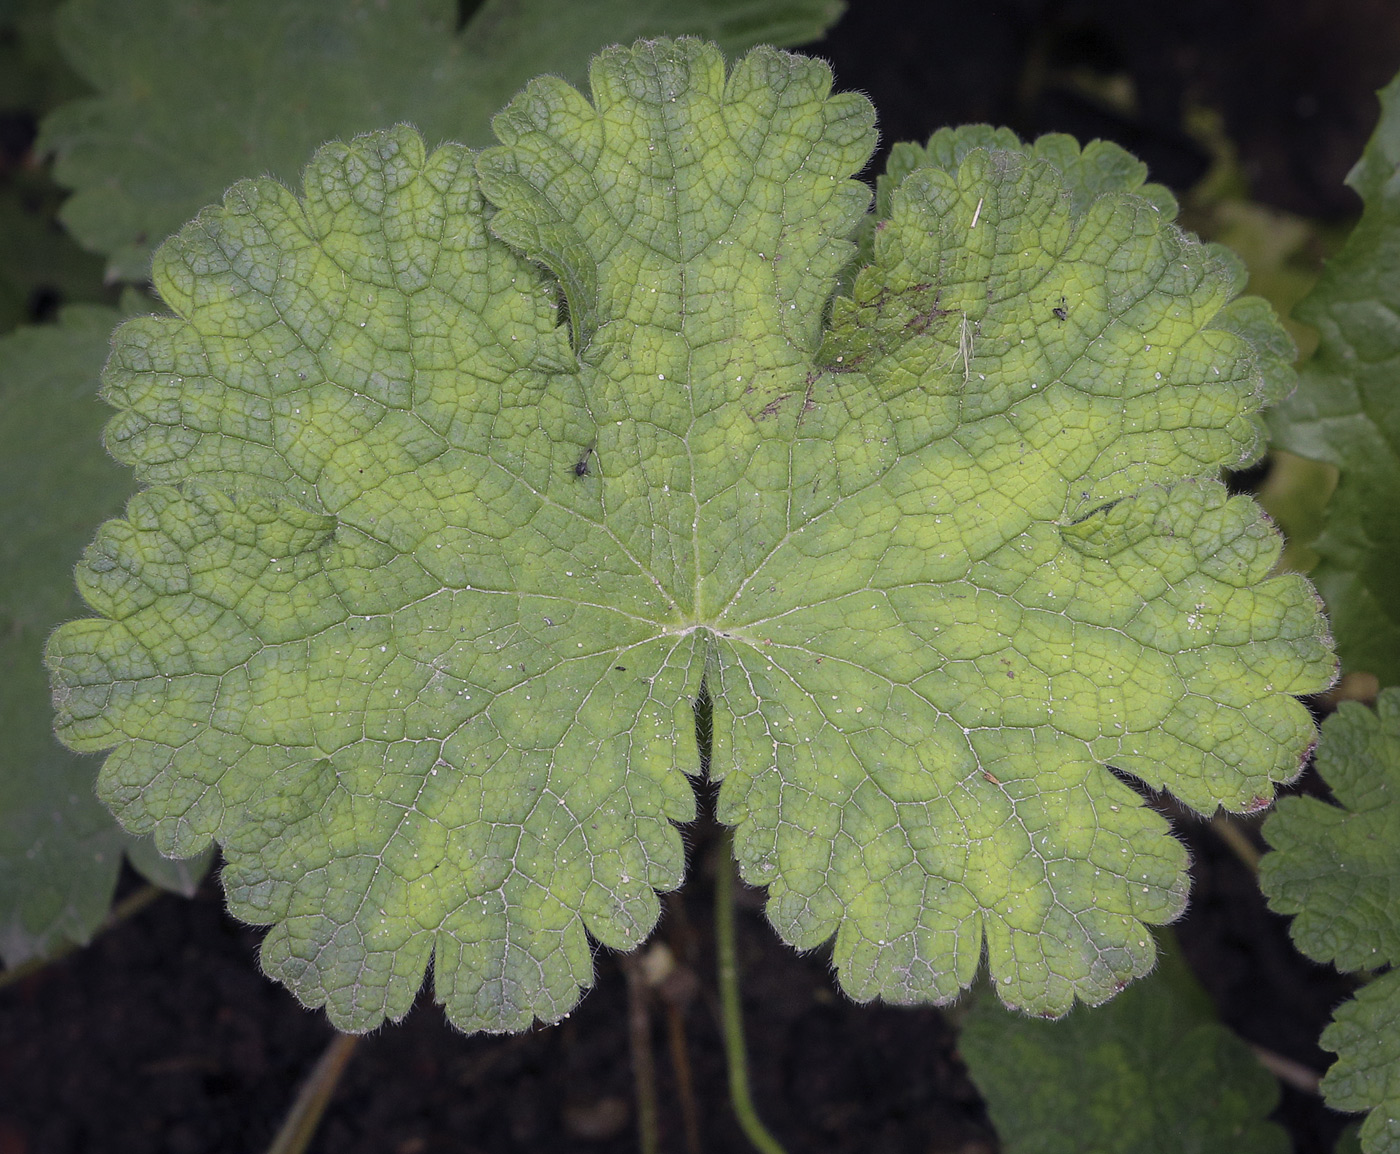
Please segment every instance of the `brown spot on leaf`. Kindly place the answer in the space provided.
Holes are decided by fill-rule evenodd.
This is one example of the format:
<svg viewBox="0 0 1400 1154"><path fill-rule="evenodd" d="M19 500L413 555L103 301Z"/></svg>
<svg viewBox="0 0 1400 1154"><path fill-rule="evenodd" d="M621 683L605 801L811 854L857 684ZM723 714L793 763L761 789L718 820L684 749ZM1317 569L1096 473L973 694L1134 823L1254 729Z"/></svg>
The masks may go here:
<svg viewBox="0 0 1400 1154"><path fill-rule="evenodd" d="M784 402L789 399L792 394L788 393L783 393L771 401L760 410L757 419L761 419L776 416Z"/></svg>

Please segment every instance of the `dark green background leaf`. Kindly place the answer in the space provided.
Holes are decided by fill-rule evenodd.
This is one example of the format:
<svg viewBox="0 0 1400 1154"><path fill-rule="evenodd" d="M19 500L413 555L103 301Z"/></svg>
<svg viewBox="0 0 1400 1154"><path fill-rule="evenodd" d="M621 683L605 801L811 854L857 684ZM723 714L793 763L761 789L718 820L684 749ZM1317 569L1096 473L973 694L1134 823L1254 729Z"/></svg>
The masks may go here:
<svg viewBox="0 0 1400 1154"><path fill-rule="evenodd" d="M74 755L53 739L41 653L50 629L81 606L70 575L94 517L116 513L133 486L127 473L94 447L107 413L96 397L97 375L119 314L113 309L85 306L68 309L59 325L26 328L0 340L0 573L0 681L0 878L0 955L11 966L67 940L84 941L107 911L126 839L94 795L98 759Z"/></svg>
<svg viewBox="0 0 1400 1154"><path fill-rule="evenodd" d="M31 318L37 297L48 296L66 303L108 303L113 291L105 290L102 281L103 259L81 249L63 230L55 218L61 193L40 170L20 170L0 176L0 332L4 332Z"/></svg>
<svg viewBox="0 0 1400 1154"><path fill-rule="evenodd" d="M76 306L64 311L60 324L26 327L0 340L0 660L0 944L0 957L10 967L70 941L85 942L106 914L124 849L143 873L162 887L188 893L207 867L208 856L182 864L158 857L149 841L122 833L93 792L99 760L66 751L54 738L41 650L52 627L81 608L71 574L94 519L117 513L133 488L131 477L100 449L99 433L110 412L96 397L97 380L119 312L111 308Z"/></svg>
<svg viewBox="0 0 1400 1154"><path fill-rule="evenodd" d="M1312 797L1284 798L1262 829L1273 850L1261 862L1260 884L1274 911L1295 916L1290 929L1297 947L1313 958L1352 970L1374 970L1400 961L1400 687L1382 691L1373 711L1358 703L1346 701L1323 725L1316 765L1339 804L1331 805ZM1372 1110L1361 1131L1361 1145L1366 1154L1400 1153L1400 972L1393 970L1364 987L1352 1001L1342 1004L1320 1042L1339 1056L1321 1085L1328 1104L1340 1110Z"/></svg>
<svg viewBox="0 0 1400 1154"><path fill-rule="evenodd" d="M86 86L64 61L54 40L51 17L58 6L56 0L4 0L0 5L0 110L22 110L26 112L44 112L61 102L85 94Z"/></svg>
<svg viewBox="0 0 1400 1154"><path fill-rule="evenodd" d="M1283 798L1263 827L1264 836L1275 852L1265 855L1260 867L1260 884L1274 911L1295 916L1290 930L1297 946L1312 958L1346 969L1371 969L1400 962L1400 789L1400 691L1384 690L1374 712L1357 702L1345 702L1324 724L1315 766L1334 792L1338 806L1305 796Z"/></svg>
<svg viewBox="0 0 1400 1154"><path fill-rule="evenodd" d="M1360 1145L1365 1154L1397 1154L1400 1150L1400 971L1393 970L1362 989L1353 1000L1342 1005L1320 1039L1323 1047L1339 1055L1321 1084L1328 1105L1343 1111L1371 1111L1360 1129Z"/></svg>
<svg viewBox="0 0 1400 1154"><path fill-rule="evenodd" d="M1289 1147L1282 1129L1265 1119L1278 1101L1278 1086L1245 1044L1217 1021L1209 1000L1182 959L1169 932L1158 936L1160 968L1106 1005L1092 1008L1081 1006L1059 1021L1040 1021L1010 1013L984 992L972 1006L959 1045L972 1077L986 1099L1005 1154L1280 1154Z"/></svg>
<svg viewBox="0 0 1400 1154"><path fill-rule="evenodd" d="M1364 155L1347 180L1366 201L1363 216L1339 255L1329 264L1317 288L1298 307L1295 315L1318 328L1321 340L1314 358L1303 367L1298 392L1269 418L1280 447L1338 466L1342 474L1327 514L1327 525L1314 545L1323 560L1311 573L1327 606L1345 671L1374 672L1383 685L1400 683L1400 483L1400 180L1400 80L1399 76L1380 93L1383 115Z"/></svg>
<svg viewBox="0 0 1400 1154"><path fill-rule="evenodd" d="M62 216L83 245L109 256L111 274L126 280L146 280L152 249L238 178L270 173L293 186L315 148L325 141L410 121L433 144L447 139L475 145L489 143L489 119L531 76L548 72L579 83L592 53L609 44L646 36L691 33L714 39L731 55L758 43L791 44L818 37L844 7L834 0L485 0L460 33L454 28L457 6L449 0L310 0L293 4L270 0L215 4L178 0L74 0L59 14L59 40L69 60L100 95L71 103L47 118L40 148L56 150L58 179L76 190Z"/></svg>

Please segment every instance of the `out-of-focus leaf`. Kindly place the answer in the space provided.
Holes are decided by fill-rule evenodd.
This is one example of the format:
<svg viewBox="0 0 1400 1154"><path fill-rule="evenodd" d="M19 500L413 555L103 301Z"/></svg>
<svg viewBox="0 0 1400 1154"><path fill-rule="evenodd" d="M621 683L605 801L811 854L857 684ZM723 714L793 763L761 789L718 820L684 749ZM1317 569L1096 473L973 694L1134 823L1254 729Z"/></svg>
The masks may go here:
<svg viewBox="0 0 1400 1154"><path fill-rule="evenodd" d="M1336 488L1338 474L1335 466L1277 448L1271 453L1269 470L1255 494L1256 499L1279 525L1287 539L1280 567L1299 572L1309 573L1317 564L1319 556L1310 543L1315 540L1325 521L1325 509Z"/></svg>
<svg viewBox="0 0 1400 1154"><path fill-rule="evenodd" d="M103 289L103 259L81 249L56 221L62 193L42 169L17 156L6 157L14 163L0 164L0 334L34 317L38 305L47 313L51 304L110 303L115 299ZM87 90L59 55L52 36L53 0L12 0L0 6L0 110L13 124L23 124L62 100L74 98ZM6 144L23 150L23 135Z"/></svg>
<svg viewBox="0 0 1400 1154"><path fill-rule="evenodd" d="M530 77L546 72L581 82L590 56L603 46L644 36L699 34L735 54L758 43L793 44L818 37L844 8L838 0L485 0L459 33L453 0L247 0L226 4L182 0L74 0L59 14L59 36L67 58L100 95L68 104L47 118L40 147L57 151L57 177L76 191L62 217L82 244L109 257L111 275L128 280L146 280L153 248L240 177L270 174L294 184L312 151L325 141L409 121L432 143L451 140L477 145L489 142L489 119Z"/></svg>
<svg viewBox="0 0 1400 1154"><path fill-rule="evenodd" d="M1007 1154L1282 1154L1289 1146L1283 1130L1265 1119L1278 1101L1278 1086L1242 1041L1217 1021L1205 994L1164 933L1159 941L1160 968L1103 1007L1079 1007L1061 1021L1037 1021L1004 1010L992 997L980 996L968 1014L958 1048L984 1097Z"/></svg>
<svg viewBox="0 0 1400 1154"><path fill-rule="evenodd" d="M1321 1088L1328 1104L1339 1111L1370 1111L1358 1133L1363 1154L1397 1154L1400 1150L1400 970L1392 970L1361 989L1352 1001L1342 1004L1320 1038L1321 1046L1338 1054L1338 1059L1324 1077Z"/></svg>
<svg viewBox="0 0 1400 1154"><path fill-rule="evenodd" d="M1260 884L1273 910L1295 916L1290 929L1296 945L1309 956L1345 969L1375 969L1400 964L1400 687L1381 691L1374 711L1356 702L1343 702L1323 726L1315 765L1336 796L1336 806L1311 797L1285 797L1263 826L1263 835L1273 849L1260 863ZM1341 1111L1372 1111L1360 1130L1361 1148L1368 1154L1400 1154L1400 971L1392 971L1363 988L1353 1001L1343 1004L1320 1042L1339 1056L1321 1084L1328 1103Z"/></svg>
<svg viewBox="0 0 1400 1154"><path fill-rule="evenodd" d="M106 413L96 396L97 378L119 313L106 307L76 306L65 311L60 324L24 328L0 340L0 956L11 966L68 941L85 942L107 912L124 845L128 841L94 795L97 759L74 755L53 738L41 652L50 630L81 605L71 576L93 517L118 512L133 486L129 475L101 450L98 438Z"/></svg>
<svg viewBox="0 0 1400 1154"><path fill-rule="evenodd" d="M1312 328L1290 319L1294 308L1316 284L1318 277L1317 258L1310 260L1306 257L1324 242L1325 236L1320 228L1304 218L1250 201L1230 200L1215 206L1209 216L1209 238L1226 245L1241 257L1249 271L1248 291L1267 299L1279 314L1305 355L1313 352L1317 335Z"/></svg>
<svg viewBox="0 0 1400 1154"><path fill-rule="evenodd" d="M1290 451L1335 465L1341 476L1327 512L1327 525L1313 546L1322 559L1311 573L1326 603L1345 671L1370 671L1385 685L1400 683L1400 441L1400 178L1400 80L1399 76L1380 93L1383 116L1349 182L1364 199L1363 216L1338 256L1328 265L1316 289L1296 308L1297 315L1320 331L1317 353L1302 369L1297 393L1270 417L1277 443Z"/></svg>
<svg viewBox="0 0 1400 1154"><path fill-rule="evenodd" d="M0 179L0 333L9 330L29 319L37 295L49 295L62 304L109 303L114 292L103 288L103 259L81 249L57 222L58 190L41 172L19 170Z"/></svg>
<svg viewBox="0 0 1400 1154"><path fill-rule="evenodd" d="M1334 1147L1334 1154L1364 1154L1361 1144L1360 1135L1361 1124L1357 1122L1352 1122L1343 1130Z"/></svg>
<svg viewBox="0 0 1400 1154"><path fill-rule="evenodd" d="M191 898L206 874L213 859L214 851L212 846L191 858L168 858L158 852L151 837L132 838L126 849L127 857L133 868L149 881L163 889Z"/></svg>
<svg viewBox="0 0 1400 1154"><path fill-rule="evenodd" d="M102 450L98 435L108 411L96 398L97 380L119 312L109 308L77 306L64 310L59 324L27 327L0 339L0 959L12 966L69 942L84 943L106 915L124 848L136 869L160 887L190 895L209 866L209 853L185 862L163 858L149 839L123 833L94 794L97 759L72 754L56 742L41 651L51 629L80 606L72 576L91 517L117 512L132 489L131 478Z"/></svg>
<svg viewBox="0 0 1400 1154"><path fill-rule="evenodd" d="M51 17L58 6L57 0L6 0L0 7L0 110L39 115L63 101L85 94L88 89L63 58L54 40Z"/></svg>
<svg viewBox="0 0 1400 1154"><path fill-rule="evenodd" d="M1274 911L1295 916L1290 929L1297 946L1309 956L1345 969L1370 969L1400 963L1400 689L1388 689L1378 696L1375 712L1356 702L1344 702L1324 724L1315 766L1332 789L1338 806L1307 796L1283 798L1263 826L1263 834L1274 851L1262 859L1259 882Z"/></svg>

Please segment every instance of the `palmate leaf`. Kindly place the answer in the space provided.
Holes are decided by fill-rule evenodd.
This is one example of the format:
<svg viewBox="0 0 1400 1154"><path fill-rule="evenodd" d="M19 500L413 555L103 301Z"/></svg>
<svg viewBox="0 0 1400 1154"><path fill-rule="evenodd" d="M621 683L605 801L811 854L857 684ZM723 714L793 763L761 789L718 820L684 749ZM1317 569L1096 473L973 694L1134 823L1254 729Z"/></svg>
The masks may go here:
<svg viewBox="0 0 1400 1154"><path fill-rule="evenodd" d="M1203 1154L1227 1150L1235 1154L1272 1154L1290 1149L1283 1128L1265 1119L1278 1103L1280 1088L1243 1041L1218 1022L1208 997L1171 941L1166 941L1157 971L1102 1008L1078 1008L1063 1021L1045 1022L1010 1013L983 996L974 1001L959 1038L959 1051L986 1102L1006 1154Z"/></svg>
<svg viewBox="0 0 1400 1154"><path fill-rule="evenodd" d="M1268 318L1234 294L1235 266L1177 232L1149 200L1118 192L1075 204L1051 163L1006 150L972 150L953 173L930 167L905 177L853 292L821 320L869 196L854 180L873 143L872 111L862 97L832 95L825 65L761 48L726 73L718 50L686 39L608 51L592 64L590 101L556 78L536 81L493 123L501 145L478 155L397 129L318 152L300 200L271 180L240 184L159 252L156 285L179 318L132 321L119 330L104 388L118 410L106 441L150 486L91 546L78 583L99 617L65 625L49 646L61 738L80 750L111 749L99 787L122 821L172 853L223 843L231 908L270 929L263 965L348 1030L406 1013L431 958L436 995L463 1029L513 1030L566 1013L593 975L588 937L625 950L644 938L685 865L677 823L694 814L697 697L713 702L712 772L746 880L768 887L770 920L797 947L832 937L843 987L858 999L947 1000L972 981L984 948L1003 1000L1045 1015L1106 998L1154 961L1147 924L1176 917L1186 895L1185 852L1110 765L1197 806L1254 809L1297 771L1314 729L1294 695L1327 685L1334 667L1312 592L1300 576L1267 577L1280 542L1249 500L1229 498L1214 474L1259 454L1258 408L1276 386Z"/></svg>
<svg viewBox="0 0 1400 1154"><path fill-rule="evenodd" d="M1309 797L1285 797L1262 830L1273 851L1261 861L1260 884L1274 911L1295 916L1290 929L1296 945L1309 956L1348 971L1400 965L1400 688L1381 692L1374 712L1355 702L1345 702L1324 722L1316 767L1332 789L1338 806ZM1400 1153L1400 979L1394 971L1374 980L1338 1010L1320 1042L1339 1056L1321 1084L1328 1103L1339 1110L1371 1111L1361 1130L1361 1147L1368 1154Z"/></svg>
<svg viewBox="0 0 1400 1154"><path fill-rule="evenodd" d="M590 55L609 44L655 35L701 34L736 53L759 43L794 44L818 37L843 11L841 0L483 0L460 31L455 27L459 6L451 0L243 0L231 5L191 0L71 0L56 21L63 53L98 95L69 103L44 120L38 148L57 153L56 175L75 192L63 209L64 223L84 245L109 257L110 276L143 282L155 247L236 180L255 172L294 180L313 149L328 140L411 121L429 141L490 142L489 119L530 77L546 72L582 81Z"/></svg>
<svg viewBox="0 0 1400 1154"><path fill-rule="evenodd" d="M1311 574L1325 600L1345 669L1375 673L1382 685L1400 684L1400 519L1394 515L1400 492L1400 393L1395 386L1400 362L1400 194L1400 75L1380 93L1381 121L1347 182L1364 198L1364 213L1339 254L1328 264L1316 288L1295 310L1297 316L1320 330L1317 354L1303 367L1298 390L1270 419L1279 446L1338 467L1341 476L1327 511L1327 524L1313 546L1322 558Z"/></svg>

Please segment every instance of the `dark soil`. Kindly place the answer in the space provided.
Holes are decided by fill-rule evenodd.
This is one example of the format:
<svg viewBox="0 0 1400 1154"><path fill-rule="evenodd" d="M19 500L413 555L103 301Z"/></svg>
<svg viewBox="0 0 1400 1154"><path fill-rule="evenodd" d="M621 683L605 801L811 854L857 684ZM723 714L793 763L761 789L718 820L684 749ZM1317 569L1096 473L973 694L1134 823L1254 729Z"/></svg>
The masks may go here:
<svg viewBox="0 0 1400 1154"><path fill-rule="evenodd" d="M0 1154L231 1154L265 1149L304 1077L333 1035L327 1023L256 972L258 932L227 917L212 877L191 902L171 896L0 996ZM517 1037L463 1037L425 995L402 1024L386 1026L360 1043L311 1149L324 1154L522 1154L563 1151L636 1154L626 980L615 955L598 952L598 984L566 1022ZM779 942L761 917L759 892L740 891L739 936L752 1081L764 1117L792 1154L993 1154L996 1136L957 1056L955 1031L939 1010L854 1005L837 993L822 952L799 956ZM1332 971L1306 962L1289 946L1285 922L1267 911L1248 871L1197 821L1179 827L1195 858L1193 907L1177 928L1186 955L1230 1025L1247 1039L1319 1071L1330 1061L1315 1040L1349 986ZM678 1000L703 1146L709 1154L748 1151L729 1110L715 1004L711 896L715 827L703 822L692 831L693 859L702 865L681 893L670 896L659 933L680 964L667 988L695 992ZM684 1122L663 997L653 996L650 1006L664 1152L685 1152ZM1344 1120L1314 1098L1288 1090L1276 1117L1291 1130L1299 1154L1329 1152Z"/></svg>
<svg viewBox="0 0 1400 1154"><path fill-rule="evenodd" d="M261 1151L271 1139L298 1085L333 1035L323 1016L302 1010L287 992L259 975L254 960L260 933L228 919L212 880L192 902L168 896L132 920L3 995L0 1017L0 1154L88 1154L101 1151L188 1154ZM636 1153L625 979L615 955L599 951L597 985L567 1021L517 1037L463 1037L425 996L401 1025L387 1026L360 1043L312 1148L328 1154L403 1154L579 1151ZM758 892L740 893L739 938L753 1085L765 1119L791 1150L841 1154L991 1154L995 1140L979 1099L956 1058L953 1031L938 1011L855 1006L836 993L823 956L798 956L778 941L761 918ZM710 870L705 867L669 905L659 932L697 988L682 1016L704 1151L748 1150L729 1110L713 986ZM664 1151L686 1150L664 1001L653 1000L652 1024ZM707 866L714 841L709 825L696 848Z"/></svg>
<svg viewBox="0 0 1400 1154"><path fill-rule="evenodd" d="M990 119L1030 135L1052 129L1119 140L1149 161L1154 177L1184 192L1204 171L1210 157L1181 127L1191 102L1221 111L1258 199L1317 218L1343 218L1358 206L1341 181L1375 123L1374 91L1400 66L1400 11L1391 0L1184 0L1135 4L1121 0L969 0L916 3L853 0L851 13L813 50L834 61L839 86L867 91L880 109L884 140L922 139L942 124ZM255 969L259 932L229 920L212 879L191 902L168 896L75 955L0 993L0 1154L214 1154L263 1150L333 1031ZM312 1147L324 1153L635 1152L625 976L615 956L599 951L597 986L565 1023L515 1038L461 1037L426 998L400 1025L386 1027L360 1043ZM955 1033L939 1011L854 1006L836 993L823 954L800 956L782 946L763 922L756 894L745 894L739 928L753 1082L762 1113L792 1154L983 1154L997 1148L983 1108L957 1058ZM1331 1061L1315 1042L1348 983L1293 951L1283 921L1267 912L1251 875L1198 820L1177 825L1195 858L1192 907L1177 929L1186 955L1228 1025L1248 1039L1318 1071ZM747 1151L729 1110L714 1005L709 863L713 826L692 830L692 878L670 899L659 934L681 963L670 990L696 989L679 1014L693 1077L704 1151ZM1301 1154L1329 1152L1343 1120L1309 1096L1288 1089L1278 1113ZM686 1150L675 1066L668 1056L667 1002L651 1006L664 1151ZM1130 78L1136 104L1095 99L1084 76Z"/></svg>
<svg viewBox="0 0 1400 1154"><path fill-rule="evenodd" d="M831 61L840 87L865 91L878 109L883 146L871 171L882 171L884 153L893 141L924 140L939 126L981 122L1005 124L1027 137L1050 131L1115 140L1147 161L1153 178L1182 193L1204 174L1211 157L1184 129L1184 115L1191 106L1217 110L1238 153L1255 199L1321 220L1344 218L1360 209L1358 200L1342 183L1374 127L1379 108L1373 94L1400 70L1400 6L1389 0L855 0L826 39L806 49ZM1132 93L1127 101L1107 95L1109 79Z"/></svg>

